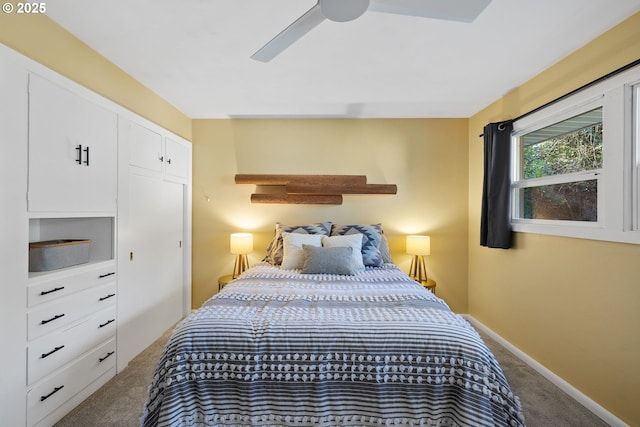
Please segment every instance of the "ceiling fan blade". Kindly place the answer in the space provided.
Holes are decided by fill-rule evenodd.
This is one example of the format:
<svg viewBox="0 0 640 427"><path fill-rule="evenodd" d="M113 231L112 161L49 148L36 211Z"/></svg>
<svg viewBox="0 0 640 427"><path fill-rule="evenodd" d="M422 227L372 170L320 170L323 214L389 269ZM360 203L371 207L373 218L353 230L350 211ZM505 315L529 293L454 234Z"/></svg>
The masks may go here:
<svg viewBox="0 0 640 427"><path fill-rule="evenodd" d="M465 22L473 22L481 12L487 7L491 0L372 0L368 10L380 12L413 16L456 21Z"/></svg>
<svg viewBox="0 0 640 427"><path fill-rule="evenodd" d="M251 56L252 59L263 62L268 62L316 26L326 19L320 7L320 0L317 4L286 28Z"/></svg>

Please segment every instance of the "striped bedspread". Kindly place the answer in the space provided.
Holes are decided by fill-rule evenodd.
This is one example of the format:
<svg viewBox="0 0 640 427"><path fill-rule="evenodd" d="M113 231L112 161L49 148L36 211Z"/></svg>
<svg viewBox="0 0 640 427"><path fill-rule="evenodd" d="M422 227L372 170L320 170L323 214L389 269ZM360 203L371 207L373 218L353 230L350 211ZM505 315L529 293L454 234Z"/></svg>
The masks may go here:
<svg viewBox="0 0 640 427"><path fill-rule="evenodd" d="M146 426L522 426L524 422L519 401L512 393L497 362L474 329L461 317L451 312L445 303L411 279L392 264L371 268L354 276L306 275L260 263L228 285L177 326L162 355L150 388L141 423Z"/></svg>

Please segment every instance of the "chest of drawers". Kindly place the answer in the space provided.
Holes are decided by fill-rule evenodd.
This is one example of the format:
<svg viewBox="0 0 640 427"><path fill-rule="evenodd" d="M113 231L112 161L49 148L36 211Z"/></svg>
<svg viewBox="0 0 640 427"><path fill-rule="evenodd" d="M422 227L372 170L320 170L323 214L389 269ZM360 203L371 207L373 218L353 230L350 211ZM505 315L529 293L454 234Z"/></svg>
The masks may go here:
<svg viewBox="0 0 640 427"><path fill-rule="evenodd" d="M117 311L116 302L117 294L115 261L111 260L56 273L35 277L29 280L27 288L27 345L26 349L27 367L27 426L50 425L52 420L47 419L67 402L82 393L86 388L99 379L105 381L115 374Z"/></svg>

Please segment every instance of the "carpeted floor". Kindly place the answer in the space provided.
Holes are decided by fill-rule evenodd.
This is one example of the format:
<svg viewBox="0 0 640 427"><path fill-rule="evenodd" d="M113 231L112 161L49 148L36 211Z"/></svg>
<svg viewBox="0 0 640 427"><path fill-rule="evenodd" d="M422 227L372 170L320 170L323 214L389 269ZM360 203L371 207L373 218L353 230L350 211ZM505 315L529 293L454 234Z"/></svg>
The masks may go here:
<svg viewBox="0 0 640 427"><path fill-rule="evenodd" d="M138 426L149 385L157 362L171 331L167 331L162 337L130 362L129 366L55 425L55 427L132 427ZM608 426L604 422L519 359L499 344L481 332L483 338L500 363L515 394L519 396L524 410L527 426L532 427L589 427Z"/></svg>

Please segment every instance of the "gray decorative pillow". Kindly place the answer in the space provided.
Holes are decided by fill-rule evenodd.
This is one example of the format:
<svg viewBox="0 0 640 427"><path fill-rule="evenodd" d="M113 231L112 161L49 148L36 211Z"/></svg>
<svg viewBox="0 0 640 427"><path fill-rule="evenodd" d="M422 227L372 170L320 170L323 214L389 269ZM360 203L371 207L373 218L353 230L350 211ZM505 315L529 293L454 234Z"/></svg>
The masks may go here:
<svg viewBox="0 0 640 427"><path fill-rule="evenodd" d="M365 266L363 262L362 251L361 252L362 247L363 237L361 234L352 234L354 235L332 236L322 236L322 246L326 248L335 247L352 247L351 259L351 263L356 270L364 270Z"/></svg>
<svg viewBox="0 0 640 427"><path fill-rule="evenodd" d="M360 233L364 236L362 247L363 263L364 261L365 266L381 266L384 262L379 248L381 240L382 230L382 224L360 224L338 225L334 224L331 231L331 236L344 235Z"/></svg>
<svg viewBox="0 0 640 427"><path fill-rule="evenodd" d="M284 253L282 232L305 234L316 234L328 236L330 235L332 222L325 222L323 223L317 223L302 225L289 226L276 223L275 234L273 238L267 247L267 255L263 260L274 265L280 265L282 262Z"/></svg>
<svg viewBox="0 0 640 427"><path fill-rule="evenodd" d="M306 274L326 274L349 275L354 275L357 270L352 262L352 253L353 249L350 247L318 247L310 245L303 245L303 254L304 260L301 273Z"/></svg>

